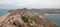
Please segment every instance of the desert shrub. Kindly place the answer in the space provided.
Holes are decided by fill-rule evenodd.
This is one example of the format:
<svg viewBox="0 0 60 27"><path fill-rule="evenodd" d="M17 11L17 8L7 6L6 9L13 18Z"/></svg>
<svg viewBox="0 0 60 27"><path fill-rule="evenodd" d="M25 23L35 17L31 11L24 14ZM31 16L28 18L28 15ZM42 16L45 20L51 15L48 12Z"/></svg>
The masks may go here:
<svg viewBox="0 0 60 27"><path fill-rule="evenodd" d="M25 16L21 16L21 17L24 22L30 22L28 21L29 19L29 18Z"/></svg>

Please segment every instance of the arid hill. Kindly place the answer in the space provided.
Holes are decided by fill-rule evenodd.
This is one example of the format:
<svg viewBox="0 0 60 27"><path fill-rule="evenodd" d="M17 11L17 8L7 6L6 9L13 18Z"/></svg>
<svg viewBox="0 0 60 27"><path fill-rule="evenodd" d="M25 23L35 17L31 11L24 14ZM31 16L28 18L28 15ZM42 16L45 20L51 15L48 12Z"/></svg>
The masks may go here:
<svg viewBox="0 0 60 27"><path fill-rule="evenodd" d="M0 23L0 27L58 27L58 26L52 23L46 19L43 18L43 17L36 15L38 16L31 16L33 15L29 13L27 9L16 9L18 10L14 10L7 12L10 13L6 18L2 18L5 20L0 19L2 20Z"/></svg>

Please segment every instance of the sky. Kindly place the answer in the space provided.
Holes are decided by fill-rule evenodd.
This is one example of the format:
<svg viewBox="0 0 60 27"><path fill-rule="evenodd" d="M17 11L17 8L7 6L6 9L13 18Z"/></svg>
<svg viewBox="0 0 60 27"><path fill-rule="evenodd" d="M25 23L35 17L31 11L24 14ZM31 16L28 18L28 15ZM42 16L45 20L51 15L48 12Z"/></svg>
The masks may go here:
<svg viewBox="0 0 60 27"><path fill-rule="evenodd" d="M0 9L11 9L24 8L60 8L60 0L0 0Z"/></svg>

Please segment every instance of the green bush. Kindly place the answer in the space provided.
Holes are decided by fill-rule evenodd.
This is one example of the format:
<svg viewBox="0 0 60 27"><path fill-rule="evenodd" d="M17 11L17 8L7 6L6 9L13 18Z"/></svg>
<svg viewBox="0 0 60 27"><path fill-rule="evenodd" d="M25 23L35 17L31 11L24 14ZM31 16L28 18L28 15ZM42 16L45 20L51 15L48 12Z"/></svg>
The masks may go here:
<svg viewBox="0 0 60 27"><path fill-rule="evenodd" d="M25 16L21 16L21 17L24 22L30 22L28 21L29 19L29 18Z"/></svg>

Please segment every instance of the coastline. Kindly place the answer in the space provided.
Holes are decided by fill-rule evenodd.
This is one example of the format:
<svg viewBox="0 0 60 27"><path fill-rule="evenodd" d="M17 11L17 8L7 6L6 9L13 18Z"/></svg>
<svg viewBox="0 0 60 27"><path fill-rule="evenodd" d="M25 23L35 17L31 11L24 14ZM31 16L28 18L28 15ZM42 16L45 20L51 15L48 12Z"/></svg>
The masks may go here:
<svg viewBox="0 0 60 27"><path fill-rule="evenodd" d="M5 15L0 17L0 23L4 21L10 13L8 13Z"/></svg>

